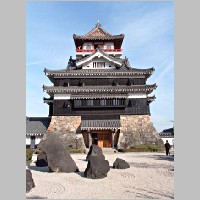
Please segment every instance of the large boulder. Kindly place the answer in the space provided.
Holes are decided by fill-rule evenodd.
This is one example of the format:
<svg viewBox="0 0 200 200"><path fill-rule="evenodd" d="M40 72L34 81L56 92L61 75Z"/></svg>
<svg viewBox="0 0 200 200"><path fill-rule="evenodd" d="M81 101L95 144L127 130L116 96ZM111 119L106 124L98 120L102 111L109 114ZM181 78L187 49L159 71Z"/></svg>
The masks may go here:
<svg viewBox="0 0 200 200"><path fill-rule="evenodd" d="M130 166L125 160L118 158L114 161L113 166L113 168L116 169L123 169L130 168Z"/></svg>
<svg viewBox="0 0 200 200"><path fill-rule="evenodd" d="M43 152L39 153L39 155L37 157L36 166L39 167L44 167L48 166L47 155L45 152Z"/></svg>
<svg viewBox="0 0 200 200"><path fill-rule="evenodd" d="M91 156L88 161L88 164L86 170L84 172L84 176L88 178L95 179L100 179L108 176L107 175L107 174L110 169L109 163L106 159L105 161L102 157L95 156Z"/></svg>
<svg viewBox="0 0 200 200"><path fill-rule="evenodd" d="M28 169L26 169L26 193L30 192L31 189L35 187L34 181L33 180L31 171Z"/></svg>
<svg viewBox="0 0 200 200"><path fill-rule="evenodd" d="M68 173L75 172L79 171L77 166L76 165L76 164L70 155L65 148L62 141L59 137L57 133L52 132L48 134L47 134L46 138L40 142L39 147L41 149L47 154L47 160L50 171L57 172L66 172Z"/></svg>
<svg viewBox="0 0 200 200"><path fill-rule="evenodd" d="M96 156L100 157L101 159L105 160L105 156L103 154L102 150L98 145L92 144L90 147L90 149L87 155L86 160L89 161L91 157Z"/></svg>

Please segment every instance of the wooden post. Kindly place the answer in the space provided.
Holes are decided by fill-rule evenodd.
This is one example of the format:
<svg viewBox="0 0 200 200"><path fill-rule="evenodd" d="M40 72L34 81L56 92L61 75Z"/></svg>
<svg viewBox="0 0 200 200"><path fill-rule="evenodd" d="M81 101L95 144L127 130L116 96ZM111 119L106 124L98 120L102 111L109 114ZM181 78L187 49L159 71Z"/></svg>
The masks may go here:
<svg viewBox="0 0 200 200"><path fill-rule="evenodd" d="M112 148L114 148L114 129L110 130L112 131Z"/></svg>
<svg viewBox="0 0 200 200"><path fill-rule="evenodd" d="M90 130L87 130L88 136L88 146L90 149Z"/></svg>

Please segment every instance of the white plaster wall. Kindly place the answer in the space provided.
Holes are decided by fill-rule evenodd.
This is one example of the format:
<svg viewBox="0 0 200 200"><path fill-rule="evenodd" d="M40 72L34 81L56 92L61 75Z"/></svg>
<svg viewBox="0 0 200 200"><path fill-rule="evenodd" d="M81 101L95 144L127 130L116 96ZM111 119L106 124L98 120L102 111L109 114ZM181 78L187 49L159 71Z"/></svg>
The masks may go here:
<svg viewBox="0 0 200 200"><path fill-rule="evenodd" d="M107 49L107 46L110 45L112 50L113 48L114 50L114 43L112 42L105 42L104 45L104 49Z"/></svg>
<svg viewBox="0 0 200 200"><path fill-rule="evenodd" d="M35 143L37 146L40 142L42 137L40 136L41 137L36 137Z"/></svg>
<svg viewBox="0 0 200 200"><path fill-rule="evenodd" d="M36 146L37 145L37 143L38 145L41 140L43 136L36 136L35 141ZM31 144L31 140L30 136L26 136L26 145L30 145Z"/></svg>
<svg viewBox="0 0 200 200"><path fill-rule="evenodd" d="M26 137L26 145L30 145L31 141L30 138Z"/></svg>
<svg viewBox="0 0 200 200"><path fill-rule="evenodd" d="M70 99L70 96L72 95L68 94L54 94L54 99Z"/></svg>
<svg viewBox="0 0 200 200"><path fill-rule="evenodd" d="M128 96L128 98L146 98L148 96L145 94L133 94L129 93Z"/></svg>
<svg viewBox="0 0 200 200"><path fill-rule="evenodd" d="M101 68L104 69L114 69L115 67L115 65L111 62L110 62L105 59L101 57L102 58L95 58L89 62L83 65L82 69L101 69L99 68L93 68L93 62L105 62L105 67ZM87 67L88 66L90 67ZM112 67L109 67L110 66Z"/></svg>
<svg viewBox="0 0 200 200"><path fill-rule="evenodd" d="M83 50L84 48L86 51L86 46L89 45L91 46L91 50L94 49L92 43L93 42L84 42L83 45Z"/></svg>

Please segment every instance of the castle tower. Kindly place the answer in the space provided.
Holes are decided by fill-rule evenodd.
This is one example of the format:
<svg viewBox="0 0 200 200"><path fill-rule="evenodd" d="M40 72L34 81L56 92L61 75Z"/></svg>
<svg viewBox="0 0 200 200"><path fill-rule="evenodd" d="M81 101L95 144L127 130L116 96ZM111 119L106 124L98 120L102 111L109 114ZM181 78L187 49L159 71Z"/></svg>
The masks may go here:
<svg viewBox="0 0 200 200"><path fill-rule="evenodd" d="M79 138L87 148L92 144L97 144L101 147L123 148L140 144L156 144L160 138L156 133L155 129L150 121L150 103L155 100L155 96L149 96L157 86L155 84L147 85L146 81L153 74L155 68L141 69L132 68L127 58L122 58L122 51L121 47L124 39L124 34L116 35L112 35L103 29L98 21L96 26L85 35L78 35L74 34L73 37L76 49L76 59L70 58L66 69L58 70L54 70L44 69L46 75L54 86L43 86L43 90L49 94L50 98L44 98L44 102L49 105L49 116L52 116L51 122L48 131L57 131L63 139L67 145L74 143L75 138Z"/></svg>

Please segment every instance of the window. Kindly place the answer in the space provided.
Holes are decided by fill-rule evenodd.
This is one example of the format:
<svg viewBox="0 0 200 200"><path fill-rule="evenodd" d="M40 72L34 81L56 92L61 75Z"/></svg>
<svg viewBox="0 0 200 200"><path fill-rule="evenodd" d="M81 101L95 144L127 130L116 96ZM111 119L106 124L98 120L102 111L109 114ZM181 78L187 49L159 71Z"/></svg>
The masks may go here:
<svg viewBox="0 0 200 200"><path fill-rule="evenodd" d="M81 100L74 100L74 106L76 107L81 106Z"/></svg>
<svg viewBox="0 0 200 200"><path fill-rule="evenodd" d="M91 50L91 46L89 45L87 45L86 48L86 50Z"/></svg>
<svg viewBox="0 0 200 200"><path fill-rule="evenodd" d="M89 99L91 100L87 100L87 106L93 106L93 99Z"/></svg>
<svg viewBox="0 0 200 200"><path fill-rule="evenodd" d="M64 87L68 87L69 85L69 83L64 83Z"/></svg>
<svg viewBox="0 0 200 200"><path fill-rule="evenodd" d="M100 106L102 106L106 105L106 99L101 99L100 102Z"/></svg>
<svg viewBox="0 0 200 200"><path fill-rule="evenodd" d="M31 136L31 142L30 147L31 149L35 149L35 136Z"/></svg>
<svg viewBox="0 0 200 200"><path fill-rule="evenodd" d="M113 105L116 106L117 104L117 99L113 99Z"/></svg>
<svg viewBox="0 0 200 200"><path fill-rule="evenodd" d="M132 107L132 103L130 99L127 106L129 107Z"/></svg>
<svg viewBox="0 0 200 200"><path fill-rule="evenodd" d="M93 62L93 68L105 68L105 62Z"/></svg>
<svg viewBox="0 0 200 200"><path fill-rule="evenodd" d="M111 45L107 45L107 49L111 49Z"/></svg>

